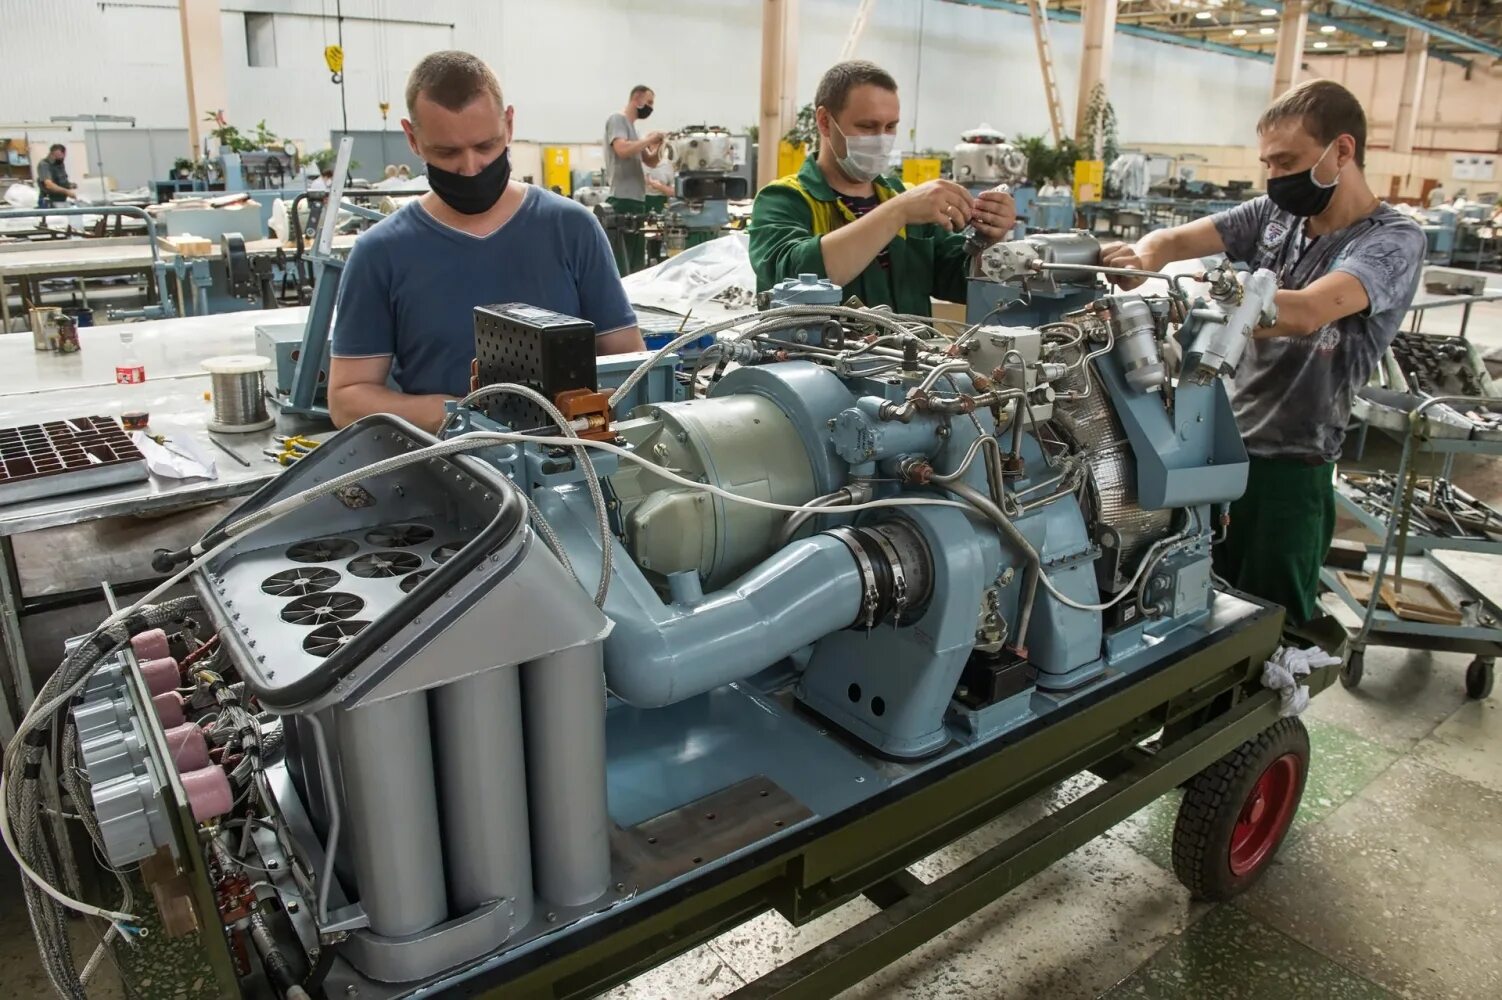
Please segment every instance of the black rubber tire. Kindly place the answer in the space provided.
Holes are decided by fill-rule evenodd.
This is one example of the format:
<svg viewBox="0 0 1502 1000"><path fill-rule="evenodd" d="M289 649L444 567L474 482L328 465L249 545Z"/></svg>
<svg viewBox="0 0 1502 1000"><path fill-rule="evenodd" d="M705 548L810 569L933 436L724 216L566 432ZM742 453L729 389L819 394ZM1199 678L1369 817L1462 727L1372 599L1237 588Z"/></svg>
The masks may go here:
<svg viewBox="0 0 1502 1000"><path fill-rule="evenodd" d="M1485 699L1491 695L1494 683L1494 659L1486 657L1476 657L1467 667L1465 675L1465 685L1467 697L1478 700Z"/></svg>
<svg viewBox="0 0 1502 1000"><path fill-rule="evenodd" d="M1175 874L1197 900L1223 901L1240 894L1256 882L1281 845L1297 811L1307 778L1310 749L1308 732L1298 718L1284 718L1194 776L1186 786L1173 833L1172 857ZM1244 806L1262 774L1277 760L1290 753L1296 757L1300 766L1288 820L1257 867L1239 876L1231 868L1231 846L1233 832Z"/></svg>
<svg viewBox="0 0 1502 1000"><path fill-rule="evenodd" d="M1360 651L1352 651L1340 670L1339 677L1342 686L1348 689L1354 689L1358 687L1364 675L1364 654Z"/></svg>

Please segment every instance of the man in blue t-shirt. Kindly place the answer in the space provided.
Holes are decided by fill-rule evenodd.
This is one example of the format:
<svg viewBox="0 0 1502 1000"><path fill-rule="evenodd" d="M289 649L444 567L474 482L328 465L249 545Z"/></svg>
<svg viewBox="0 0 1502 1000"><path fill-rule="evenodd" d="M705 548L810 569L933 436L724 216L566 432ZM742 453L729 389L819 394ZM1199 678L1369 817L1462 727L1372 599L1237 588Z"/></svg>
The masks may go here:
<svg viewBox="0 0 1502 1000"><path fill-rule="evenodd" d="M505 105L496 77L481 59L467 53L445 50L425 57L410 75L405 93L410 118L401 122L413 152L425 161L431 191L362 235L346 263L334 320L329 388L330 413L338 427L375 412L392 413L433 431L443 422L443 402L467 392L474 349L473 310L478 305L519 301L593 322L598 355L644 350L634 313L623 290L605 234L588 209L551 192L510 179L509 144L513 135L513 109Z"/></svg>

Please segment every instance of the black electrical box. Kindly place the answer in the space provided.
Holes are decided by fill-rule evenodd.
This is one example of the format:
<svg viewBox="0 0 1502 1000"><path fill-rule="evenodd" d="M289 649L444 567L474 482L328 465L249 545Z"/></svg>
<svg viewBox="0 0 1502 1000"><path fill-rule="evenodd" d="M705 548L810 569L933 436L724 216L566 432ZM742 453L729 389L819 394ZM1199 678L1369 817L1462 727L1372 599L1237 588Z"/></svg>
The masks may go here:
<svg viewBox="0 0 1502 1000"><path fill-rule="evenodd" d="M511 382L531 387L551 401L560 393L572 389L597 390L597 383L594 324L581 319L521 303L478 306L474 309L476 373L478 386ZM493 420L519 431L552 426L552 422L537 404L514 394L498 394L483 401L480 408Z"/></svg>

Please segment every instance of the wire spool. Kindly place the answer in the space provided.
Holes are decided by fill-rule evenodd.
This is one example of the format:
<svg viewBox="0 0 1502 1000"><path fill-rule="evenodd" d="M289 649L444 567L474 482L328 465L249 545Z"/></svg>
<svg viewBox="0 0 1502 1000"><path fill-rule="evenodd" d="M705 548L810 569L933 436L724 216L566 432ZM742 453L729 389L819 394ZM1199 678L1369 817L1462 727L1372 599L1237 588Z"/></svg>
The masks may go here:
<svg viewBox="0 0 1502 1000"><path fill-rule="evenodd" d="M213 413L207 429L217 433L247 433L266 429L274 425L274 418L269 415L265 405L264 372L270 367L270 360L258 355L233 355L205 359L202 364L211 377Z"/></svg>

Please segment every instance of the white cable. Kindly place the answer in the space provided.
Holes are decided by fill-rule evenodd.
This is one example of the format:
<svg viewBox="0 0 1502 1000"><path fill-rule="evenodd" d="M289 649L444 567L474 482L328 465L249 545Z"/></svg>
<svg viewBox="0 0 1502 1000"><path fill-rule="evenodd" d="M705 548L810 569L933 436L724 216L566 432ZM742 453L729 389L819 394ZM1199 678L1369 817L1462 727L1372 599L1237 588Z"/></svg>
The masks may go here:
<svg viewBox="0 0 1502 1000"><path fill-rule="evenodd" d="M527 442L556 447L569 447L580 445L608 452L652 471L654 475L698 491L710 493L728 500L763 509L784 512L813 511L827 513L829 509L805 504L782 504L733 493L718 486L689 479L640 456L635 452L609 442L535 435L512 432L487 432L470 432L454 441L462 442L472 437L507 442ZM842 505L839 509L841 513L904 506L935 506L974 510L970 505L957 501L923 497L892 497L858 504ZM483 447L477 443L470 447Z"/></svg>
<svg viewBox="0 0 1502 1000"><path fill-rule="evenodd" d="M0 837L24 874L48 895L61 904L77 911L111 921L137 922L138 918L132 914L104 909L72 898L54 887L25 861L13 838L8 819L8 812L5 794L8 782L4 775L0 773Z"/></svg>

